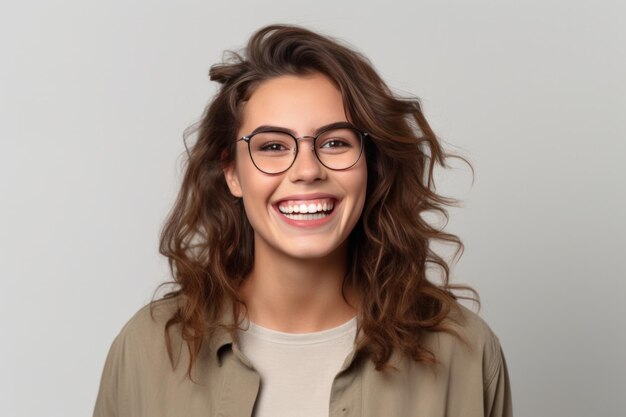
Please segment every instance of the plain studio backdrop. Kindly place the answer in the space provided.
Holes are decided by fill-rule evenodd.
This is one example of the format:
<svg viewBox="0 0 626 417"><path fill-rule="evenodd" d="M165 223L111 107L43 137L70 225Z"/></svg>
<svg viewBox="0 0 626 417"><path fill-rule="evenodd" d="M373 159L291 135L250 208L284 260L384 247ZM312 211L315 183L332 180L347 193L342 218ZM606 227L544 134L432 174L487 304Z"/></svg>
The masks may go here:
<svg viewBox="0 0 626 417"><path fill-rule="evenodd" d="M253 31L266 24L281 22L305 25L348 42L367 55L390 86L399 94L420 96L427 116L448 149L468 157L476 171L473 185L468 168L455 161L452 170L438 172L441 193L463 199L463 207L452 209L448 230L459 235L467 247L454 271L454 282L472 285L479 291L483 305L480 312L500 338L510 368L515 416L624 416L626 386L625 285L626 213L626 43L625 8L623 1L443 1L366 4L362 1L287 2L133 1L72 1L6 3L0 6L1 85L0 96L0 268L2 282L0 364L0 414L4 416L86 416L92 413L106 352L125 321L150 300L157 285L170 278L165 260L158 253L158 235L181 181L182 131L198 119L217 86L207 80L209 66L220 61L224 49L240 49Z"/></svg>

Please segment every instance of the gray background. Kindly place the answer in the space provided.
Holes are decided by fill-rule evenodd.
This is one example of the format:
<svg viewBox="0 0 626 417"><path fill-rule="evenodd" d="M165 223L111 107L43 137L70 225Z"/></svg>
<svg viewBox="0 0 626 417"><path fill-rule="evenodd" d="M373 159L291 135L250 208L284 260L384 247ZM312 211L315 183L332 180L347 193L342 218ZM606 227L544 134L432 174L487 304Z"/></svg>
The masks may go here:
<svg viewBox="0 0 626 417"><path fill-rule="evenodd" d="M440 191L465 200L464 208L451 210L449 230L460 235L467 248L455 270L455 282L471 284L482 294L482 314L499 336L509 364L516 416L623 416L626 373L624 251L626 247L625 142L626 79L624 3L619 1L456 1L366 4L362 1L272 2L173 2L151 1L99 2L75 1L4 3L0 9L0 45L3 59L0 68L0 268L2 279L0 366L0 414L8 416L90 416L106 353L115 335L136 310L149 301L157 284L169 278L165 261L157 253L158 235L181 179L182 130L198 118L216 88L207 79L208 66L220 60L223 49L240 48L256 28L275 21L302 24L346 40L366 54L397 93L421 96L427 116L448 148L468 156L477 170L473 186L467 168L457 162L454 169L439 173Z"/></svg>

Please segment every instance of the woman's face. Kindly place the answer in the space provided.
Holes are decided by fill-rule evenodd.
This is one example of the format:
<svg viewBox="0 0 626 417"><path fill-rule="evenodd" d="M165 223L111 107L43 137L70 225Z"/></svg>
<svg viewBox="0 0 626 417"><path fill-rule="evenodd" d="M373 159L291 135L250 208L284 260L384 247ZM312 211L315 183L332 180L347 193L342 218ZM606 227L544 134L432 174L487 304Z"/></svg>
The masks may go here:
<svg viewBox="0 0 626 417"><path fill-rule="evenodd" d="M255 252L271 255L286 255L293 258L320 258L331 254L341 248L360 217L365 201L367 178L366 162L364 154L355 165L343 171L330 170L320 163L312 149L312 139L299 140L299 150L293 165L284 173L271 175L259 171L252 163L245 140L237 142L234 163L225 170L225 177L232 194L243 199L246 214L254 230ZM259 85L243 108L243 121L238 137L248 135L260 126L269 125L293 131L297 137L315 135L316 130L332 123L348 121L344 111L341 93L330 80L320 74L304 76L282 76L268 80ZM303 205L307 211L317 211L316 215L301 215L292 211L302 212Z"/></svg>

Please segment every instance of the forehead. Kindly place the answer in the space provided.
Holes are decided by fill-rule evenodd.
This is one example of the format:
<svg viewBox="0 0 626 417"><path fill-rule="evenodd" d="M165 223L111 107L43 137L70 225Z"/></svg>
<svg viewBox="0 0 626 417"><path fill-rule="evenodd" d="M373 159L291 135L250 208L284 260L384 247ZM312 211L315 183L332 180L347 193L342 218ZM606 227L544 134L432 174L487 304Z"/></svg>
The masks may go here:
<svg viewBox="0 0 626 417"><path fill-rule="evenodd" d="M261 125L272 125L284 127L294 130L300 134L309 134L320 126L335 122L347 121L341 93L334 83L322 74L316 73L304 76L287 75L274 78L263 82L257 87L243 107L243 117L241 129L244 135Z"/></svg>

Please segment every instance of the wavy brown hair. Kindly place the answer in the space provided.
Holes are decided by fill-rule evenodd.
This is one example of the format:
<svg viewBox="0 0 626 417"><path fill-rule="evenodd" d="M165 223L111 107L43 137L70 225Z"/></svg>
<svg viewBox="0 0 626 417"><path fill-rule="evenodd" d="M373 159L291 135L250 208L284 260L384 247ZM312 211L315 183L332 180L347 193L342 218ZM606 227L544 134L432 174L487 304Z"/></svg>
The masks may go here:
<svg viewBox="0 0 626 417"><path fill-rule="evenodd" d="M471 288L449 284L450 262L433 251L430 243L436 240L454 244L457 248L453 258L458 260L464 249L459 238L428 223L422 216L429 212L448 218L446 206L458 205L458 200L436 194L433 173L436 166L448 167L446 161L448 157L464 158L446 153L424 116L418 99L398 97L391 91L364 56L336 40L300 27L281 25L263 27L252 35L243 53L229 52L223 62L210 67L210 79L222 84L199 121L185 132L185 141L194 133L196 140L188 149L184 176L177 200L162 231L159 251L168 258L175 288L162 298L181 297L180 307L166 323L165 338L171 360L172 354L169 328L179 326L190 353L189 375L203 343L219 326L222 309L231 304L236 318L243 306L237 289L253 267L253 231L246 217L241 199L234 198L227 187L223 173L224 166L233 160L237 133L242 123L241 108L261 82L278 76L322 73L335 83L342 94L346 113L354 125L369 133L365 146L368 174L367 194L362 216L349 237L349 271L344 281L359 293L359 329L364 334L356 351L371 358L378 370L386 368L393 351L397 350L417 361L436 363L436 356L421 343L426 332L449 332L459 335L449 317L452 310L459 308L453 290L468 289L476 300L478 296ZM442 273L437 284L426 276L429 265ZM228 329L235 334L236 323Z"/></svg>

